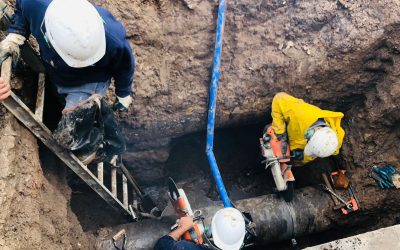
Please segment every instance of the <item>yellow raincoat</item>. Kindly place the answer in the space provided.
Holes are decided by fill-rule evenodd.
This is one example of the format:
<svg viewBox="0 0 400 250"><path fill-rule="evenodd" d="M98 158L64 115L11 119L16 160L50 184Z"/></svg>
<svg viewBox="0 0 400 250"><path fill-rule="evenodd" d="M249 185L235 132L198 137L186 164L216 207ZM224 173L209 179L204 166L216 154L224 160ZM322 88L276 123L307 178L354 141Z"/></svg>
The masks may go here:
<svg viewBox="0 0 400 250"><path fill-rule="evenodd" d="M271 114L273 119L272 126L276 134L282 134L286 132L288 136L289 144L291 150L299 149L304 150L307 143L305 136L307 129L316 122L319 118L323 118L328 125L336 132L339 144L337 149L334 155L337 155L342 145L345 133L340 124L344 114L340 112L335 112L321 109L313 105L306 103L302 100L289 95L283 92L280 92L274 96L272 103L272 112ZM303 165L315 159L315 158L305 155L304 158L299 165Z"/></svg>

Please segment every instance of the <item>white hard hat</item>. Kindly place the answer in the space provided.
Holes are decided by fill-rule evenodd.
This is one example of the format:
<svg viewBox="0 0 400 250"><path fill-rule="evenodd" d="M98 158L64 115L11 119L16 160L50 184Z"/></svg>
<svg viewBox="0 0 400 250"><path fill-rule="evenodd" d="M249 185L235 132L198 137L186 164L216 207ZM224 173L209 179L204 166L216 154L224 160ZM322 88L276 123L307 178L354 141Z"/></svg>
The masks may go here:
<svg viewBox="0 0 400 250"><path fill-rule="evenodd" d="M245 222L243 216L240 211L234 208L224 208L216 212L216 213L213 217L211 227L212 235L214 243L217 247L223 250L237 250L241 248L245 235Z"/></svg>
<svg viewBox="0 0 400 250"><path fill-rule="evenodd" d="M306 145L304 150L304 154L309 156L322 158L330 156L335 152L338 146L338 139L336 134L332 128L328 127L324 127L315 131L314 136L313 134Z"/></svg>
<svg viewBox="0 0 400 250"><path fill-rule="evenodd" d="M85 0L53 0L49 5L46 11L44 19L46 30L46 36L49 40L52 46L58 54L70 67L79 68L89 66L97 62L104 56L106 48L106 42L105 31L103 21L96 9L92 4Z"/></svg>

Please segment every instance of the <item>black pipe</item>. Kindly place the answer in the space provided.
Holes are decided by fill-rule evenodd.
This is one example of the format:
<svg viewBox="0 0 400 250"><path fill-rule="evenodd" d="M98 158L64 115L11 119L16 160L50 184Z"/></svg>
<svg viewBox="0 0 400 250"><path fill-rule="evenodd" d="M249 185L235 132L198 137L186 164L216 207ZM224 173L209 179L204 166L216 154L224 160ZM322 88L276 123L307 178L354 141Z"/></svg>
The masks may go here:
<svg viewBox="0 0 400 250"><path fill-rule="evenodd" d="M320 189L312 188L308 187L295 192L295 196L292 202L288 203L281 198L277 198L276 195L267 195L235 202L238 209L250 213L256 225L257 239L258 243L263 245L268 243L291 239L300 236L315 233L329 229L331 225L331 221L327 216L332 214L333 203L329 196ZM169 232L171 227L175 222L176 217L165 217L159 220L147 220L128 224L120 226L114 229L112 233L105 237L97 239L96 249L115 249L111 240L113 235L123 228L127 231L126 249L152 249L156 241L161 237ZM208 207L200 209L206 218L205 224L210 226L212 217L218 209L223 208L222 203L220 206Z"/></svg>

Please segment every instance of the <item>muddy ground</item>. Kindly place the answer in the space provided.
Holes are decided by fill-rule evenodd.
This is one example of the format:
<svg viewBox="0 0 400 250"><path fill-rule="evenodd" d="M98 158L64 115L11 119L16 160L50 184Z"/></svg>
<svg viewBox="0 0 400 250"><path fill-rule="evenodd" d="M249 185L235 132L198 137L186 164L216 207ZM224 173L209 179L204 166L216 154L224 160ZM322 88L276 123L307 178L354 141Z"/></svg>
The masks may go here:
<svg viewBox="0 0 400 250"><path fill-rule="evenodd" d="M270 103L275 92L284 91L326 109L345 112L343 124L346 132L342 153L346 168L357 171L354 179L366 212L359 215L361 227L345 230L339 224L337 230L326 234L338 236L398 223L398 191L382 191L367 177L370 166L389 163L399 167L400 153L397 146L400 141L399 111L400 81L400 3L396 0L373 1L319 0L304 1L228 0L217 115L217 127L215 148L217 159L231 195L238 199L271 192L270 177L260 168L258 156L258 137L264 124L270 121ZM163 206L167 203L164 184L167 176L172 176L183 184L198 182L202 193L211 201L218 200L204 153L205 125L217 6L216 1L184 0L169 1L163 0L95 0L94 2L110 10L126 27L128 38L134 50L137 66L135 74L134 103L128 114L118 114L129 146L123 160L139 181ZM120 223L99 199L81 185L74 175L43 149L39 152L36 140L8 114L1 112L0 133L1 147L0 190L0 247L12 249L37 249L48 248L89 249L98 229ZM297 170L298 187L317 184L324 165ZM54 106L56 99L47 100L48 127L54 128L59 108ZM21 92L25 101L31 100L30 92ZM109 97L114 98L111 90Z"/></svg>

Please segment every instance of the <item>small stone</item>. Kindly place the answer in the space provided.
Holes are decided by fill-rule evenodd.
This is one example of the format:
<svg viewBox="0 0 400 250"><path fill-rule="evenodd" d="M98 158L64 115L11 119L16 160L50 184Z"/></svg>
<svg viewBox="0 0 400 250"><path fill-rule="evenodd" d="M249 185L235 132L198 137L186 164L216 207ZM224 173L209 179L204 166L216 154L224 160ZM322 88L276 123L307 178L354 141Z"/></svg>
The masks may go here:
<svg viewBox="0 0 400 250"><path fill-rule="evenodd" d="M307 55L310 55L311 53L310 49L306 46L303 46L303 50L305 51Z"/></svg>

